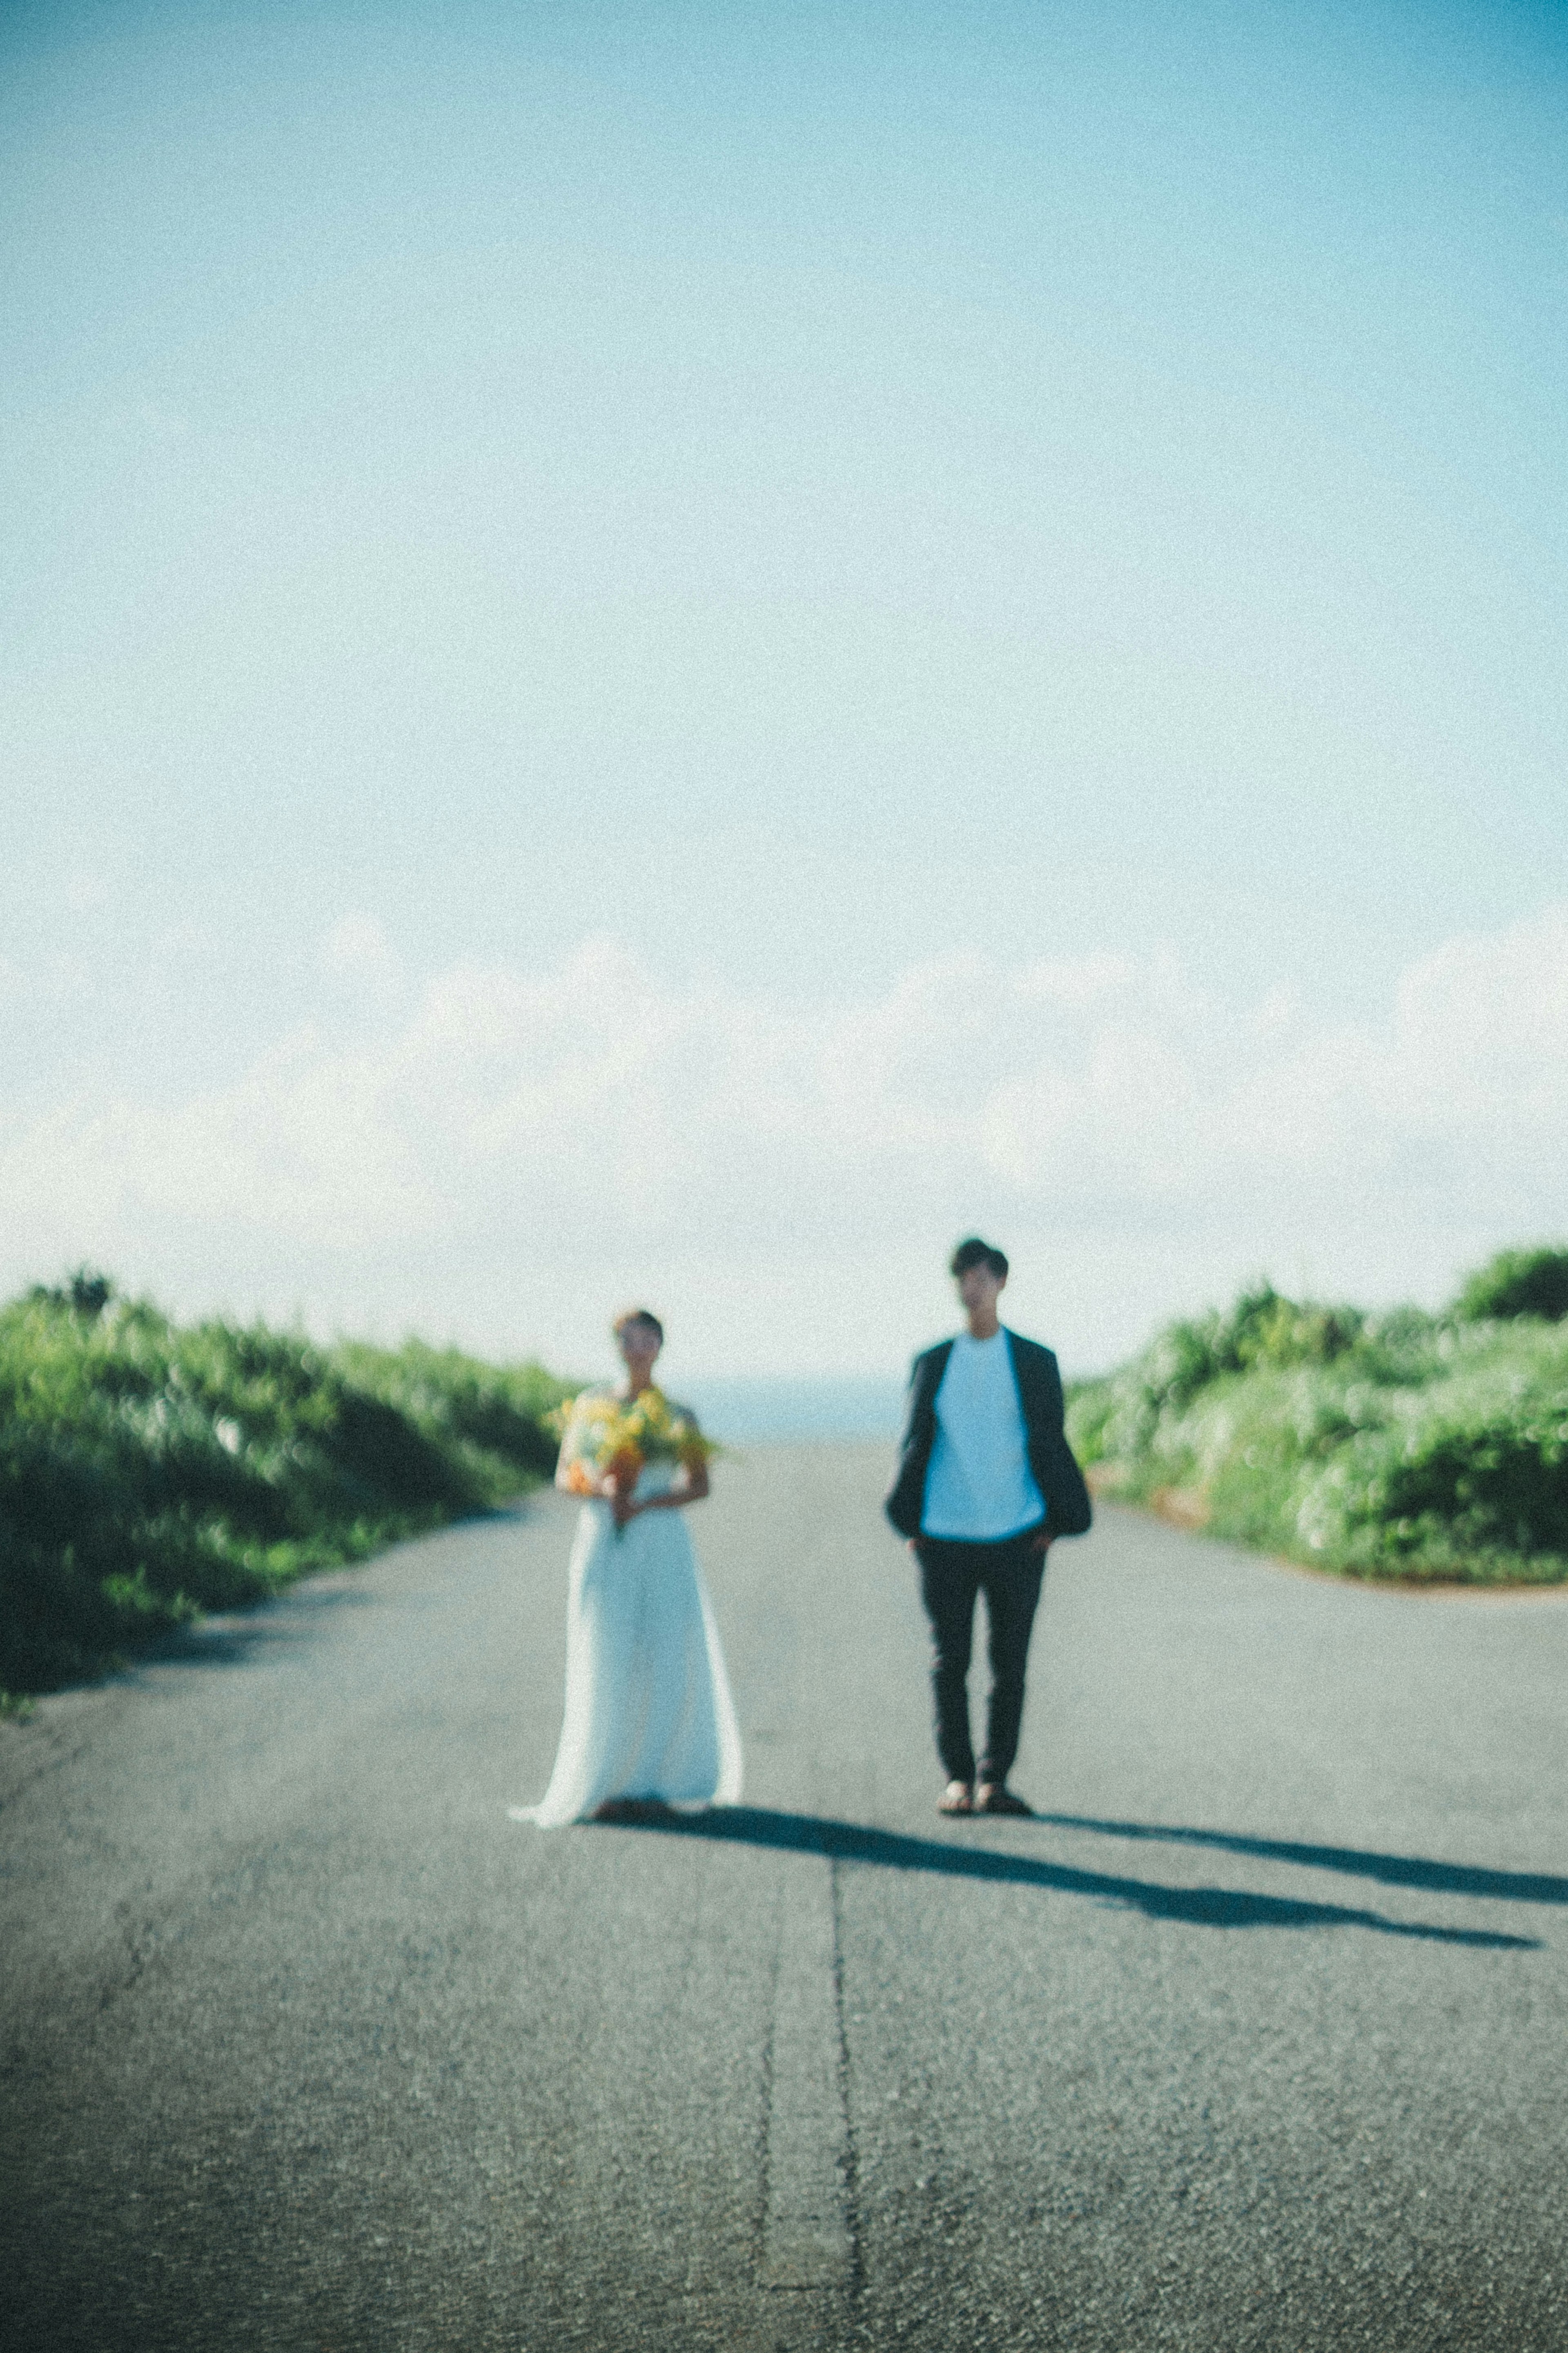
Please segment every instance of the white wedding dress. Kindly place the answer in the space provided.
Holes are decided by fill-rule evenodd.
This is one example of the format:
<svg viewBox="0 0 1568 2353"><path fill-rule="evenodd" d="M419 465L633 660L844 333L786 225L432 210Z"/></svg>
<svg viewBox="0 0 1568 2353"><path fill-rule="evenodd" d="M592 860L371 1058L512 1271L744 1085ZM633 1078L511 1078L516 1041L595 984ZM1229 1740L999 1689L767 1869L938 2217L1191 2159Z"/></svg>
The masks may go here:
<svg viewBox="0 0 1568 2353"><path fill-rule="evenodd" d="M513 1817L551 1828L587 1818L605 1800L623 1798L736 1804L742 1790L742 1752L717 1626L681 1509L640 1514L617 1533L609 1504L593 1499L583 1504L570 1556L564 1722L548 1788L538 1805L510 1809ZM634 1493L639 1498L668 1489L675 1466L658 1461L644 1467Z"/></svg>

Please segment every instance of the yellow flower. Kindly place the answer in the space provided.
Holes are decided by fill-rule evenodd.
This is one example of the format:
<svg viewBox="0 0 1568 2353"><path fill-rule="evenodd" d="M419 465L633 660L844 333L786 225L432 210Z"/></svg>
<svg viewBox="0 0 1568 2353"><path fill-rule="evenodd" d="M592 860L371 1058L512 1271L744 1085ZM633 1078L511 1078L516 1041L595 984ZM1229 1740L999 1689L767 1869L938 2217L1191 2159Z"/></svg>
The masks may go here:
<svg viewBox="0 0 1568 2353"><path fill-rule="evenodd" d="M603 1473L619 1458L624 1467L631 1456L640 1463L653 1458L677 1461L690 1468L708 1461L714 1451L689 1416L675 1411L660 1391L651 1386L631 1399L620 1399L612 1394L586 1391L551 1419L567 1446L569 1461L587 1459Z"/></svg>

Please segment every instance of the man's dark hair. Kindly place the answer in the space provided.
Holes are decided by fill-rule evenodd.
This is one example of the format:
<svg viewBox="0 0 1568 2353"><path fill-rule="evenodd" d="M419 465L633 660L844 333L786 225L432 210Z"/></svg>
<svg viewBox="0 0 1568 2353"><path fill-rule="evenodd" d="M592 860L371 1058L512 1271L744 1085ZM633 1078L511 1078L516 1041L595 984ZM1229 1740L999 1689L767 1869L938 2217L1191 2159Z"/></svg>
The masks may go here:
<svg viewBox="0 0 1568 2353"><path fill-rule="evenodd" d="M950 1262L950 1274L956 1279L973 1267L984 1264L998 1281L1005 1280L1009 1271L1007 1258L1000 1250L976 1237L970 1237L962 1241L955 1250Z"/></svg>

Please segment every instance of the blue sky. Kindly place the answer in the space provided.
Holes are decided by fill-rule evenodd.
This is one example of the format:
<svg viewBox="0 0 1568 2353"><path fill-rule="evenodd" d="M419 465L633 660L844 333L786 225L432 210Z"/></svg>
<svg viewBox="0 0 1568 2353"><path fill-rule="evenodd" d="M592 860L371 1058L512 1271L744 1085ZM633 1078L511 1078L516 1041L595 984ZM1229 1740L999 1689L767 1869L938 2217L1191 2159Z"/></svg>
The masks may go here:
<svg viewBox="0 0 1568 2353"><path fill-rule="evenodd" d="M180 7L12 8L0 29L0 330L5 524L0 554L0 1278L15 1285L90 1254L172 1301L591 1361L622 1293L654 1294L698 1372L884 1370L946 1313L940 1262L954 1233L982 1224L1014 1249L1016 1318L1087 1366L1254 1272L1363 1297L1434 1296L1498 1242L1560 1229L1568 1102L1564 449L1568 264L1568 18L1532 7Z"/></svg>

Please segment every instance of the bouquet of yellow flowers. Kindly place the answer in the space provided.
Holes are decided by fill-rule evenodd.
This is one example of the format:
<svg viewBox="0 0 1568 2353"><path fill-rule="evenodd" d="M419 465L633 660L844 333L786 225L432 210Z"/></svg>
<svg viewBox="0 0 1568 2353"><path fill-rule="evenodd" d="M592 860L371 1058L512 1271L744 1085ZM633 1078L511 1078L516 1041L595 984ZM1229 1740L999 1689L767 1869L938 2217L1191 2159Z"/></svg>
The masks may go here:
<svg viewBox="0 0 1568 2353"><path fill-rule="evenodd" d="M563 1440L566 1483L574 1493L599 1495L605 1477L613 1476L619 1494L629 1494L644 1464L654 1460L676 1461L688 1470L705 1463L715 1451L690 1417L673 1406L652 1384L628 1399L606 1391L586 1391L549 1418Z"/></svg>

